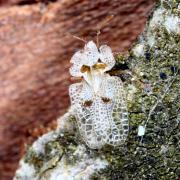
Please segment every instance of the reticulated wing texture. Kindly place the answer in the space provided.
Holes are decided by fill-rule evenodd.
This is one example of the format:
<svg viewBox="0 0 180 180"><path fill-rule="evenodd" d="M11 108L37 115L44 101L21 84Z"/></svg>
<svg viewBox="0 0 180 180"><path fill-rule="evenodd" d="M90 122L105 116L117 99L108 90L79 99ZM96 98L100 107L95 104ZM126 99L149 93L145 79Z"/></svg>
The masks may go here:
<svg viewBox="0 0 180 180"><path fill-rule="evenodd" d="M81 136L85 142L90 148L95 149L100 149L105 143L102 137L97 135L94 129L94 122L93 122L91 109L90 107L78 106L80 107L76 109L76 114L77 122Z"/></svg>
<svg viewBox="0 0 180 180"><path fill-rule="evenodd" d="M112 77L108 75L105 75L101 85L99 93L94 93L92 88L84 81L81 83L74 84L70 86L70 91L71 103L76 106L75 114L80 133L83 139L90 148L95 149L100 149L103 145L108 144L115 146L122 144L126 140L128 132L128 116L126 104L126 99L125 94L123 88L123 84L121 80L117 77Z"/></svg>
<svg viewBox="0 0 180 180"><path fill-rule="evenodd" d="M128 114L126 100L126 96L123 88L123 84L121 80L117 77L112 77L114 82L115 92L114 102L113 105L111 114L112 120L112 122L110 132L108 132L107 141L108 144L116 146L122 144L126 140L128 133L129 128L128 119Z"/></svg>
<svg viewBox="0 0 180 180"><path fill-rule="evenodd" d="M126 102L126 97L124 92L122 80L117 77L112 77L108 75L106 75L102 83L99 94L98 98L96 98L94 111L93 112L94 126L95 132L98 136L102 136L106 144L109 144L115 146L122 144L126 139L128 132L128 116Z"/></svg>
<svg viewBox="0 0 180 180"><path fill-rule="evenodd" d="M84 56L83 51L81 50L77 52L72 56L72 57L70 61L70 62L74 64L71 66L69 71L72 76L77 77L81 77L82 75L81 71L80 70L83 64Z"/></svg>
<svg viewBox="0 0 180 180"><path fill-rule="evenodd" d="M71 102L71 105L77 105L81 103L81 98L80 98L83 85L82 83L74 83L76 84L71 84L69 88L69 94Z"/></svg>
<svg viewBox="0 0 180 180"><path fill-rule="evenodd" d="M115 60L111 49L110 47L106 45L102 45L99 49L101 56L101 58L100 58L102 61L103 62L108 65L107 66L105 69L105 71L107 71L111 69L112 69L112 68L115 64Z"/></svg>
<svg viewBox="0 0 180 180"><path fill-rule="evenodd" d="M81 83L72 84L69 89L69 92L72 106L73 105L75 105L75 115L77 122L79 130L79 132L82 138L89 147L93 149L100 149L104 144L104 142L101 136L97 136L94 129L94 121L93 117L94 111L94 104L95 100L93 91L85 81L84 81Z"/></svg>
<svg viewBox="0 0 180 180"><path fill-rule="evenodd" d="M91 41L87 43L84 48L84 65L91 66L92 66L97 63L97 62L99 58L99 54L96 44L92 41Z"/></svg>

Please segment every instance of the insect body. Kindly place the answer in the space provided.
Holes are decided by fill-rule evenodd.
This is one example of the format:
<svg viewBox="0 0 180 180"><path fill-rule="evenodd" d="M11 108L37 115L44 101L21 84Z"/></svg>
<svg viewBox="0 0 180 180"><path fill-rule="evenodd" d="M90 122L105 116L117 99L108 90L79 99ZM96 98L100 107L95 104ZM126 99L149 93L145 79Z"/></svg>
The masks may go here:
<svg viewBox="0 0 180 180"><path fill-rule="evenodd" d="M111 69L115 65L115 60L112 54L110 47L103 45L98 49L93 41L89 41L85 46L84 50L79 51L75 53L70 62L74 64L70 69L71 75L77 77L83 77L82 82L73 84L70 86L69 91L70 96L72 105L75 106L75 115L81 136L89 147L94 149L98 149L107 144L115 146L119 145L125 141L128 133L128 116L126 104L125 95L122 82L120 78L113 76L111 76L105 72Z"/></svg>

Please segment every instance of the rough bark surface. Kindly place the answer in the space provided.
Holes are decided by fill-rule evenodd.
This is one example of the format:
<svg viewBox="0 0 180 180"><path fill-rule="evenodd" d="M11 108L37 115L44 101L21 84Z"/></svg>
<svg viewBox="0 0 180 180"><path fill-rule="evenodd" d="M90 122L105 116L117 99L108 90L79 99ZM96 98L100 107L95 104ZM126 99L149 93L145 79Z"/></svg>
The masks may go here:
<svg viewBox="0 0 180 180"><path fill-rule="evenodd" d="M180 80L179 66L180 54L180 12L179 10L180 4L179 0L159 0L148 20L143 34L139 36L138 40L125 56L119 54L116 58L116 64L113 68L110 73L116 73L116 78L122 78L123 82L123 88L126 93L126 97L128 113L129 131L126 142L118 146L106 145L97 149L93 149L88 146L87 140L91 139L93 143L97 143L95 138L99 137L103 139L105 133L109 134L109 139L112 134L116 135L128 127L126 126L118 126L118 130L114 127L113 121L120 122L124 122L124 116L116 116L116 112L120 113L124 105L117 105L117 111L112 111L108 115L113 117L109 122L109 126L101 122L101 132L97 132L99 122L99 118L106 119L102 116L97 117L96 114L102 112L98 108L92 109L83 104L83 99L81 105L75 103L70 111L58 119L58 127L56 131L52 131L43 135L36 140L21 160L20 165L15 174L14 180L34 179L43 180L81 179L90 180L152 180L173 180L180 179L180 141L179 143L180 135L179 131L180 127L180 110L179 106L180 92L179 88ZM83 97L84 92L77 89L72 96L75 100L79 96ZM77 116L77 111L73 111L76 107L80 110L78 112L87 112L83 117ZM105 104L89 96L90 101L94 103ZM106 87L109 93L116 85L112 84ZM84 135L79 132L81 127L84 128ZM110 97L113 105L116 106L116 101ZM91 91L91 86L88 87L87 94ZM103 143L107 143L105 137ZM102 80L101 86L104 85Z"/></svg>
<svg viewBox="0 0 180 180"><path fill-rule="evenodd" d="M20 6L26 4L25 1L15 1L0 1L1 5L9 5L8 7L0 7L0 96L0 179L5 180L11 179L23 150L24 143L28 144L28 140L36 137L48 129L43 127L55 127L53 121L65 112L69 105L68 88L70 81L70 77L68 73L69 64L69 60L73 52L84 45L82 41L72 38L69 33L80 37L84 37L88 40L95 39L97 24L102 21L109 15L115 15L111 22L103 29L100 38L100 43L106 43L111 46L114 52L125 52L131 44L142 31L148 14L152 7L154 2L153 0L131 0L127 1L123 0L119 1L100 0L96 1L83 0L75 1L66 0L47 4L41 3L34 3L37 1L26 1L27 3L33 5ZM19 6L10 6L10 5L20 4Z"/></svg>

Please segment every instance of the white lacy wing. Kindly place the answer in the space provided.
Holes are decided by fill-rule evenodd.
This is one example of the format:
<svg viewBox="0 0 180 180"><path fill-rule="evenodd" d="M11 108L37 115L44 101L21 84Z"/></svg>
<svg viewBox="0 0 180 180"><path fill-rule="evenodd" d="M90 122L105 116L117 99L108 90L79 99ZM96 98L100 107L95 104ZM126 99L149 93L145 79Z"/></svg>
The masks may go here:
<svg viewBox="0 0 180 180"><path fill-rule="evenodd" d="M117 77L110 77L108 74L104 79L103 84L102 82L101 92L99 93L99 97L96 97L95 105L93 112L93 117L95 133L100 137L104 139L106 144L109 144L115 146L122 144L126 139L128 132L128 123L127 110L125 97L125 93L124 93L122 81ZM103 97L105 100L107 101L103 101Z"/></svg>
<svg viewBox="0 0 180 180"><path fill-rule="evenodd" d="M126 140L128 133L129 128L128 119L128 114L126 100L126 96L123 88L123 84L121 80L117 77L112 77L114 80L113 84L116 90L115 91L115 95L114 102L111 113L112 121L110 132L107 133L107 144L113 145L116 146L122 144Z"/></svg>
<svg viewBox="0 0 180 180"><path fill-rule="evenodd" d="M74 105L75 105L75 115L77 122L80 134L83 139L88 146L93 149L99 149L103 146L105 142L103 140L101 136L97 136L96 132L95 134L93 116L94 110L93 105L94 107L94 99L93 97L94 95L91 89L91 87L90 89L85 81L83 81L83 82L70 85L69 92L71 100L71 104ZM92 101L92 104L89 106L85 106L85 102L87 101Z"/></svg>

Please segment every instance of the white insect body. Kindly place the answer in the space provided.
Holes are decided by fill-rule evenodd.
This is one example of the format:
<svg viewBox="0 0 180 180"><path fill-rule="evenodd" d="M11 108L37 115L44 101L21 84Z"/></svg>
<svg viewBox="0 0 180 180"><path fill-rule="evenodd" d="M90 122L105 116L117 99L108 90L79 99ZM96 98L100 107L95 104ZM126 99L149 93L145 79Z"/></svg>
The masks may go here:
<svg viewBox="0 0 180 180"><path fill-rule="evenodd" d="M85 45L84 49L75 53L71 59L72 66L70 69L70 74L75 77L83 77L82 82L73 84L70 86L69 91L71 103L75 108L75 117L76 117L80 133L83 139L90 148L94 149L98 149L107 144L115 146L122 144L126 139L128 132L129 127L128 124L128 115L126 103L125 94L123 88L123 84L120 78L113 76L111 76L105 72L111 69L115 65L115 60L112 53L111 48L106 45L103 45L98 49L96 45L92 40Z"/></svg>

